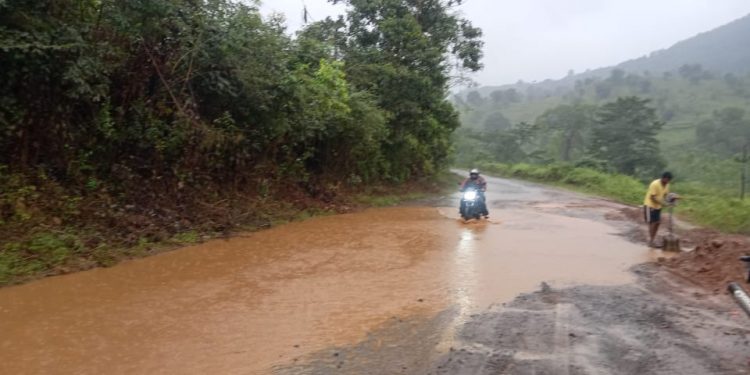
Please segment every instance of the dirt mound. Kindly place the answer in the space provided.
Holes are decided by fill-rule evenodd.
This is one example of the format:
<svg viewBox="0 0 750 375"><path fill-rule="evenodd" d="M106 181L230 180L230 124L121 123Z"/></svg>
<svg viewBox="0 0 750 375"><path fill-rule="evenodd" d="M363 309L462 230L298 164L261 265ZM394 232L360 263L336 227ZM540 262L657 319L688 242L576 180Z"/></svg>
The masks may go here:
<svg viewBox="0 0 750 375"><path fill-rule="evenodd" d="M670 259L661 262L668 271L683 277L699 286L717 293L723 292L729 282L744 280L748 274L743 262L738 259L744 255L750 255L750 243L746 240L738 238L734 239L718 239L706 240L697 246L694 251L683 253Z"/></svg>

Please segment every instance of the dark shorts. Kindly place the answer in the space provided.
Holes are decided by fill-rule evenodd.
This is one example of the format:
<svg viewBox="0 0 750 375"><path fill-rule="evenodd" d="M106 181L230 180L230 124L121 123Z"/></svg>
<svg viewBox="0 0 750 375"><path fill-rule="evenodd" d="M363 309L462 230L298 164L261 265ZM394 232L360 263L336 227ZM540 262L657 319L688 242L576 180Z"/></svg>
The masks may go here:
<svg viewBox="0 0 750 375"><path fill-rule="evenodd" d="M646 206L644 206L644 218L647 224L648 223L659 223L660 221L661 215L661 211L660 209L656 209Z"/></svg>

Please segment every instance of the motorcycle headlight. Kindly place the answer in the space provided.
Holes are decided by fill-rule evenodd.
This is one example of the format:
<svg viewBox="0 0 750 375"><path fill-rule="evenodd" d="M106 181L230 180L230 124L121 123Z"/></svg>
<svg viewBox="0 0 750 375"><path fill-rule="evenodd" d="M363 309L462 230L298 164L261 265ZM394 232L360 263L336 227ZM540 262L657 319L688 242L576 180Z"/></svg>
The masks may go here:
<svg viewBox="0 0 750 375"><path fill-rule="evenodd" d="M469 191L464 193L464 199L467 200L475 200L477 196L477 192L475 191Z"/></svg>

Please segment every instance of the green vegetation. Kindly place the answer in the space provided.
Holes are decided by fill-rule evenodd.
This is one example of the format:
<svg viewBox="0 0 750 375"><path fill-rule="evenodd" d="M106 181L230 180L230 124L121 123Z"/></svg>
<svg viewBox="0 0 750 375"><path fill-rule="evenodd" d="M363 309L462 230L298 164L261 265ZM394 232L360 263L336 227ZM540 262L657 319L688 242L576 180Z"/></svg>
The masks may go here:
<svg viewBox="0 0 750 375"><path fill-rule="evenodd" d="M482 88L453 98L461 110L462 127L455 133L456 161L462 165L477 165L482 163L525 164L530 173L520 173L522 177L580 187L581 183L571 183L575 175L558 176L560 180L542 176L561 163L573 168L582 168L583 173L595 179L584 184L586 190L630 203L638 203L640 192L631 188L633 184L617 177L605 185L592 176L624 175L640 184L647 183L667 168L678 177L675 189L687 197L679 212L694 221L725 231L749 233L750 211L745 201L750 160L750 78L746 64L735 64L747 54L747 49L721 52L725 62L707 53L702 60L673 60L680 56L695 56L695 50L687 53L684 45L696 48L706 43L679 44L681 52L667 51L633 64L570 76L560 81L547 81L536 84L521 83L500 88ZM750 16L732 25L730 34L722 30L719 34L732 40L716 42L721 45L747 39L750 34ZM485 126L500 116L509 119L513 126L500 129ZM702 62L717 70L709 70L695 61ZM703 35L699 39L703 41L716 37ZM648 71L646 66L653 62L653 71ZM623 191L616 187L623 183Z"/></svg>
<svg viewBox="0 0 750 375"><path fill-rule="evenodd" d="M669 169L682 179L720 189L728 194L740 195L741 177L745 139L750 117L746 111L750 104L750 75L712 72L693 64L684 66L676 71L662 74L628 72L615 69L605 78L589 77L570 84L547 88L549 83L497 90L496 98L513 89L522 97L517 101L493 101L491 92L485 97L477 90L474 96L479 105L472 105L460 96L453 98L461 109L462 127L457 133L457 160L464 165L477 160L494 160L502 162L521 162L540 163L558 161L578 163L586 159L596 115L599 109L621 98L636 97L649 101L646 106L653 109L658 121L664 123L655 135L660 144L658 154ZM514 159L488 158L477 155L476 143L466 138L489 138L478 134L484 132L486 122L500 113L518 128L525 124L539 130L521 147L525 154ZM636 172L639 177L646 178L642 173Z"/></svg>
<svg viewBox="0 0 750 375"><path fill-rule="evenodd" d="M607 172L620 173L648 178L661 171L663 164L656 135L664 124L657 118L655 109L649 106L650 101L633 96L623 97L598 107L590 105L565 105L546 111L533 123L523 122L509 129L485 129L480 131L467 128L457 132L457 144L459 148L458 163L469 164L489 160L510 163L523 162L545 164L556 161L573 163L583 166L594 167Z"/></svg>
<svg viewBox="0 0 750 375"><path fill-rule="evenodd" d="M463 165L485 165L488 170L516 177L561 184L633 204L641 204L644 185L665 169L673 170L678 179L674 189L687 197L679 212L694 222L730 232L750 233L750 204L739 198L744 196L750 137L750 118L744 109L737 107L750 104L750 77L742 78L732 75L723 77L694 66L687 66L676 73L657 78L632 74L615 70L607 79L582 81L571 91L555 96L540 98L525 97L521 102L501 102L503 114L540 111L529 121L522 121L507 130L484 130L480 119L477 123L468 122L456 133L457 161ZM485 100L480 107L472 109L464 108L463 121L469 121L480 112L494 117L499 108L488 105Z"/></svg>
<svg viewBox="0 0 750 375"><path fill-rule="evenodd" d="M364 189L361 193L354 195L354 201L369 207L382 207L393 206L408 201L414 201L431 197L435 195L435 193L448 194L455 191L456 181L462 177L448 171L442 171L428 179L420 179L396 186L374 186Z"/></svg>
<svg viewBox="0 0 750 375"><path fill-rule="evenodd" d="M23 242L6 242L0 252L0 284L10 283L15 277L42 272L62 265L82 250L83 246L77 236L62 232L42 232L33 235Z"/></svg>
<svg viewBox="0 0 750 375"><path fill-rule="evenodd" d="M488 173L509 177L549 183L579 191L613 199L622 203L637 205L642 205L647 185L635 178L619 174L612 174L593 169L557 163L545 165L486 163L480 163L479 166ZM681 193L685 198L676 210L678 214L694 223L734 233L750 234L750 201L728 197L720 192L689 183L681 183L677 181L672 189Z"/></svg>
<svg viewBox="0 0 750 375"><path fill-rule="evenodd" d="M209 0L151 0L123 1L24 0L0 3L0 216L0 284L33 274L109 264L125 255L138 255L151 244L170 241L194 243L202 233L223 233L245 225L260 227L306 210L329 209L366 185L393 184L432 175L447 165L452 131L459 126L458 113L446 99L451 75L480 69L481 32L454 11L455 1L384 0L376 2L360 0L334 1L346 5L346 16L308 24L294 38L286 33L282 19L262 19L255 1Z"/></svg>

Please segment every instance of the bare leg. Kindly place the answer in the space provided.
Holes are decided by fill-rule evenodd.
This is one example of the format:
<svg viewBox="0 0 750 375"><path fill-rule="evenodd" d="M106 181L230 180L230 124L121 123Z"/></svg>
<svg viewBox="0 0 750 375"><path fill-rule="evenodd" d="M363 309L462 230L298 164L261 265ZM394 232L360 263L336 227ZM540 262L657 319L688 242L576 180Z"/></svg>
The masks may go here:
<svg viewBox="0 0 750 375"><path fill-rule="evenodd" d="M649 232L650 238L649 245L654 246L655 246L655 243L654 243L656 235L658 231L660 224L659 222L651 222L653 223L649 223Z"/></svg>

